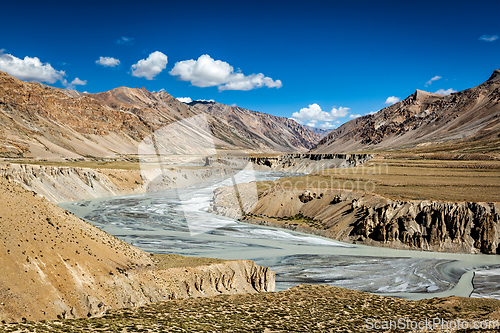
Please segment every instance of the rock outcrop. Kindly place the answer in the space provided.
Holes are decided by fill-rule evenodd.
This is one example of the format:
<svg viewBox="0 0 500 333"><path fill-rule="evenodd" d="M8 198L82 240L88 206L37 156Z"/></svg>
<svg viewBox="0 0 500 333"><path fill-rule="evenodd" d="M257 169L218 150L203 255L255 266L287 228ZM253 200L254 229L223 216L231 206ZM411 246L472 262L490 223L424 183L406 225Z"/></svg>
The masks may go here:
<svg viewBox="0 0 500 333"><path fill-rule="evenodd" d="M109 309L137 306L170 299L240 293L253 293L274 290L274 273L267 268L258 266L250 261L229 261L205 258L192 258L173 255L155 255L144 252L108 234L54 205L35 193L21 188L16 182L0 177L0 201L2 205L0 212L0 259L2 270L0 277L0 322L99 316Z"/></svg>
<svg viewBox="0 0 500 333"><path fill-rule="evenodd" d="M26 189L37 193L43 196L53 203L87 200L102 197L107 197L162 190L188 186L198 183L214 180L220 180L224 174L232 174L233 170L229 169L200 168L196 169L179 167L168 169L168 171L147 167L143 170L100 169L95 169L75 167L49 166L34 165L28 164L0 163L0 177L17 182Z"/></svg>
<svg viewBox="0 0 500 333"><path fill-rule="evenodd" d="M312 189L304 190L276 187L263 192L253 210L242 219L247 222L271 225L316 234L346 242L353 242L377 246L434 251L472 253L500 254L500 205L496 203L421 201L408 201L392 200L373 194L341 190ZM211 209L214 213L233 217L234 211L227 208L229 202L225 193L231 189L223 188L216 190L213 204Z"/></svg>
<svg viewBox="0 0 500 333"><path fill-rule="evenodd" d="M102 197L139 193L144 191L142 178L139 170L94 169L73 167L46 166L23 164L6 163L0 165L0 177L17 182L26 189L37 193L45 197L53 203L76 201Z"/></svg>
<svg viewBox="0 0 500 333"><path fill-rule="evenodd" d="M251 157L250 160L253 164L255 169L260 170L271 170L304 173L320 172L321 170L341 168L354 167L360 165L373 158L373 155L367 154L286 154L274 157Z"/></svg>
<svg viewBox="0 0 500 333"><path fill-rule="evenodd" d="M418 90L407 98L376 113L354 119L344 124L327 135L310 151L316 153L336 153L380 149L413 147L457 140L472 142L480 140L498 140L500 132L500 81L498 77L499 70L496 70L487 81L475 87L448 95L440 95Z"/></svg>

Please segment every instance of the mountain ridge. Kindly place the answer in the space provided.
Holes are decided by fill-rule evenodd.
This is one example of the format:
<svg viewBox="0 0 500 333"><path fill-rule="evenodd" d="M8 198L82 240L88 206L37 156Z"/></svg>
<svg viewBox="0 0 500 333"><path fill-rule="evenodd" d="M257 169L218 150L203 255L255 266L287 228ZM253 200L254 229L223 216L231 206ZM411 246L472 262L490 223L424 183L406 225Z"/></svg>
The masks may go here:
<svg viewBox="0 0 500 333"><path fill-rule="evenodd" d="M56 160L96 158L120 158L124 155L137 155L139 142L154 131L177 121L204 113L203 111L183 103L164 91L150 92L143 88L119 87L102 93L92 94L57 88L39 83L24 82L13 77L4 72L0 72L0 122L5 125L0 129L0 157L17 157ZM260 117L259 127L266 128L266 133L258 133L242 122L237 130L226 120L206 113L215 146L220 149L235 150L245 149L251 152L305 152L317 143L320 137L300 125L289 120L268 115ZM272 121L276 121L282 133L272 133ZM258 119L254 117L253 124Z"/></svg>
<svg viewBox="0 0 500 333"><path fill-rule="evenodd" d="M317 153L333 153L383 149L408 148L442 142L458 140L466 140L471 141L496 139L500 130L500 70L495 70L489 79L478 86L448 95L443 95L417 90L405 99L381 110L376 113L354 119L344 124L323 138L311 151Z"/></svg>

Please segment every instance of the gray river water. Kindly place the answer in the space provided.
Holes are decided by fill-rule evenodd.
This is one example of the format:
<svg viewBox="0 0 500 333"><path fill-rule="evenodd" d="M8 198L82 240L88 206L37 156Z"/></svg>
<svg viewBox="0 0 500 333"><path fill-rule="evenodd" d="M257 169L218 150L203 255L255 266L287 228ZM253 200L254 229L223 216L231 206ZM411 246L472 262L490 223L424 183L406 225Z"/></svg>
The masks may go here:
<svg viewBox="0 0 500 333"><path fill-rule="evenodd" d="M500 268L500 256L456 254L399 250L342 243L334 240L282 229L247 224L206 212L216 187L232 185L226 181L218 184L204 184L182 189L159 192L65 203L60 206L107 232L145 251L156 253L173 253L182 255L234 259L250 259L260 265L267 266L276 272L276 291L283 290L298 284L327 284L379 294L416 299L455 295L468 297L473 290L472 279L474 271ZM292 174L280 172L257 171L239 177L238 182L247 182L253 180L274 180ZM487 296L476 291L475 297Z"/></svg>

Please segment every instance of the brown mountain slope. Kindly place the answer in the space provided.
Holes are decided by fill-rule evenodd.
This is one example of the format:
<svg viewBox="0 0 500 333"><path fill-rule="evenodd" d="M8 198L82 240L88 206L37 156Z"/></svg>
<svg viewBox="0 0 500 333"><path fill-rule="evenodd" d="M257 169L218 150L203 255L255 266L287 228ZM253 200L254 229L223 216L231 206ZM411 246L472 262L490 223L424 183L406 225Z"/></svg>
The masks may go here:
<svg viewBox="0 0 500 333"><path fill-rule="evenodd" d="M150 92L143 88L139 89L122 87L98 94L85 94L74 91L60 89L37 83L29 83L18 80L0 71L0 152L0 156L54 159L93 157L115 157L125 154L137 154L138 144L153 131L168 125L178 120L202 114L204 110L184 104L165 92ZM261 152L274 152L305 151L319 141L319 137L291 121L276 117L260 114L264 124L264 131L257 133L244 123L232 124L223 117L208 114L207 117L216 147L231 149L244 149ZM273 122L279 123L276 127Z"/></svg>
<svg viewBox="0 0 500 333"><path fill-rule="evenodd" d="M223 124L227 125L237 137L244 138L244 140L237 143L247 148L255 147L263 151L274 151L293 152L298 150L304 152L311 148L320 140L321 136L315 133L294 121L284 117L280 117L241 108L237 106L232 106L211 102L202 102L196 101L189 104L196 110L199 110L208 114L219 120Z"/></svg>
<svg viewBox="0 0 500 333"><path fill-rule="evenodd" d="M419 90L404 100L381 110L373 115L368 115L349 121L325 137L311 150L317 153L328 153L378 149L415 147L456 140L471 141L498 139L500 132L500 70L496 70L487 81L475 87L446 96L426 92Z"/></svg>
<svg viewBox="0 0 500 333"><path fill-rule="evenodd" d="M248 293L274 290L274 273L249 261L226 261L218 259L192 258L173 255L153 255L142 251L106 233L49 202L41 196L20 187L15 181L10 182L3 178L0 182L0 201L2 205L0 212L0 261L1 265L0 284L0 321L10 321L53 319L59 317L72 318L99 315L110 309L134 306L176 298L208 296L226 293Z"/></svg>

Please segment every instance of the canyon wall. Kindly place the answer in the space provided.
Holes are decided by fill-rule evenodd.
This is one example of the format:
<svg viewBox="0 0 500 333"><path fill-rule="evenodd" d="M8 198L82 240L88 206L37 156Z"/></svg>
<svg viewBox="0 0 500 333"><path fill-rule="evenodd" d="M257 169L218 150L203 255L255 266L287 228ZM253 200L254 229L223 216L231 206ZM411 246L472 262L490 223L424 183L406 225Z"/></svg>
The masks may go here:
<svg viewBox="0 0 500 333"><path fill-rule="evenodd" d="M310 189L305 190L274 187L263 193L253 210L242 219L247 222L274 226L316 234L342 241L376 246L433 251L473 253L500 254L499 240L500 236L500 205L496 203L421 201L408 201L392 200L373 194L341 190ZM227 192L232 189L222 188L216 190L211 209L214 213L230 217L236 216L237 210L228 198Z"/></svg>
<svg viewBox="0 0 500 333"><path fill-rule="evenodd" d="M19 183L26 189L32 191L45 197L53 203L65 202L83 200L101 197L115 196L143 192L142 181L139 170L133 170L93 169L74 167L46 166L23 164L6 163L0 165L0 177L15 181Z"/></svg>

